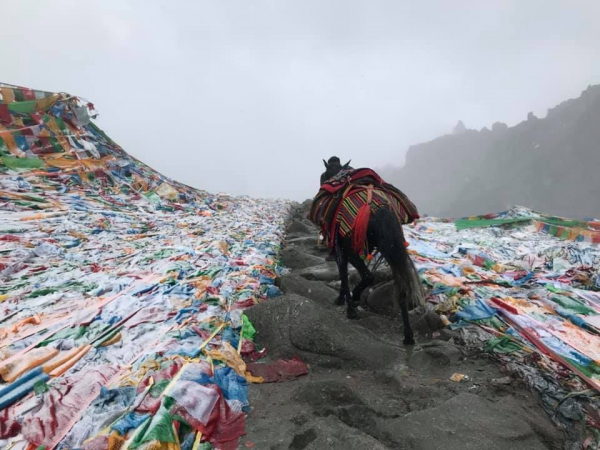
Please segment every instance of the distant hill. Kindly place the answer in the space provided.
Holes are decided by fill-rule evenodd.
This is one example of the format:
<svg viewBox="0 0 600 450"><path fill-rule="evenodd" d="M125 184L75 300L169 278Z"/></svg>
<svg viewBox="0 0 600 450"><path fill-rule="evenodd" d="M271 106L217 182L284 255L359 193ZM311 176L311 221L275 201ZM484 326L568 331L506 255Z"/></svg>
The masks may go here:
<svg viewBox="0 0 600 450"><path fill-rule="evenodd" d="M422 214L455 217L505 210L514 205L521 205L547 213L577 218L600 217L600 85L588 87L579 98L568 100L549 110L545 119L537 118L530 112L526 120L513 127L496 122L491 129L469 130L460 121L451 135L446 135L429 142L412 146L408 150L405 165L399 169L385 168L381 172L384 177L407 193L416 204Z"/></svg>

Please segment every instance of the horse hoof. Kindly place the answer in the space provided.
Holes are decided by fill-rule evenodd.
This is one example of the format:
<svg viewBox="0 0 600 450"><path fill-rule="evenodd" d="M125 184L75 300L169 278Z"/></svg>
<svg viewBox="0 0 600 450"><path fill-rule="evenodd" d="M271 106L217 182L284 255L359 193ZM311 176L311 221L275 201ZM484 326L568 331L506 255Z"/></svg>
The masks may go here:
<svg viewBox="0 0 600 450"><path fill-rule="evenodd" d="M337 306L341 306L345 304L345 303L344 299L340 296L338 296L335 301L334 304Z"/></svg>
<svg viewBox="0 0 600 450"><path fill-rule="evenodd" d="M415 345L415 341L414 338L410 337L412 338L406 338L403 340L403 344L406 345Z"/></svg>
<svg viewBox="0 0 600 450"><path fill-rule="evenodd" d="M358 315L356 311L353 309L347 311L347 315L348 319L354 320L358 319Z"/></svg>

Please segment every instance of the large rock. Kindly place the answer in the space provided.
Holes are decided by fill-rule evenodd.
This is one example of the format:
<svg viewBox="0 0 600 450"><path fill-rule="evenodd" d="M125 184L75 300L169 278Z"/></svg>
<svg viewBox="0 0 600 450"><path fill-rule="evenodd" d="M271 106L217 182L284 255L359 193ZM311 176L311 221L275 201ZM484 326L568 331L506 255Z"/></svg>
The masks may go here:
<svg viewBox="0 0 600 450"><path fill-rule="evenodd" d="M393 316L394 311L393 304L393 300L395 293L395 285L393 280L380 283L375 285L372 289L368 289L363 295L363 299L370 310L378 314ZM427 321L418 326L413 325L414 330L423 334L441 329L444 325L439 316L434 317L427 317ZM414 311L419 308L412 308L410 304L408 309ZM382 274L383 277L387 276L387 272ZM388 274L391 278L391 273Z"/></svg>
<svg viewBox="0 0 600 450"><path fill-rule="evenodd" d="M282 261L284 266L294 270L295 269L303 269L309 267L320 265L325 263L325 259L321 257L315 256L305 252L293 246L289 246L281 251L281 255Z"/></svg>
<svg viewBox="0 0 600 450"><path fill-rule="evenodd" d="M358 392L350 388L346 383L333 380L326 380L324 381L308 381L297 389L293 399L298 402L310 405L314 410L321 415L325 414L327 410L331 410L335 407L344 407L356 405L364 406L364 402L361 398Z"/></svg>
<svg viewBox="0 0 600 450"><path fill-rule="evenodd" d="M410 358L408 362L410 367L418 369L422 371L435 371L457 363L462 355L460 349L453 344L445 341L436 340L428 343L422 344L422 351L414 353Z"/></svg>
<svg viewBox="0 0 600 450"><path fill-rule="evenodd" d="M326 282L339 281L339 273L336 262L328 262L317 266L309 267L299 271L299 275L309 280L322 281ZM349 269L349 272L353 270L355 269Z"/></svg>
<svg viewBox="0 0 600 450"><path fill-rule="evenodd" d="M369 435L347 425L334 416L322 417L306 417L301 416L288 420L274 420L254 419L253 428L250 436L255 449L286 450L388 450L386 446Z"/></svg>
<svg viewBox="0 0 600 450"><path fill-rule="evenodd" d="M345 424L340 420L332 416L327 416L313 421L305 426L305 431L296 435L292 441L289 448L291 450L320 450L324 449L333 450L385 450L389 448L380 442L367 434Z"/></svg>
<svg viewBox="0 0 600 450"><path fill-rule="evenodd" d="M377 285L371 290L367 290L368 294L366 298L366 302L370 310L379 314L391 316L393 315L393 306L394 284L393 280L385 283Z"/></svg>
<svg viewBox="0 0 600 450"><path fill-rule="evenodd" d="M393 366L400 363L405 359L403 347L389 344L380 340L372 333L345 318L345 313L338 310L327 310L311 300L295 294L287 294L276 299L262 303L248 309L246 313L257 329L256 338L259 344L267 346L270 354L276 357L289 357L300 353L308 362L321 360L317 356L333 357L350 366L364 368L377 368Z"/></svg>
<svg viewBox="0 0 600 450"><path fill-rule="evenodd" d="M360 314L358 322L357 323L361 326L371 331L380 335L387 335L388 339L391 338L399 343L403 340L403 334L399 330L401 322L392 318L375 314L369 311L365 311Z"/></svg>
<svg viewBox="0 0 600 450"><path fill-rule="evenodd" d="M431 334L436 331L442 330L445 326L444 323L439 315L432 311L423 312L416 309L411 312L411 323L413 331L421 335L426 335ZM413 312L415 313L413 316Z"/></svg>
<svg viewBox="0 0 600 450"><path fill-rule="evenodd" d="M311 198L306 200L300 205L300 208L302 212L304 215L303 217L305 217L309 212L311 208L313 201L313 199Z"/></svg>
<svg viewBox="0 0 600 450"><path fill-rule="evenodd" d="M294 238L290 239L286 239L286 244L289 245L293 245L305 248L305 249L310 248L316 246L317 242L317 241L316 237L312 236L306 236L304 237Z"/></svg>
<svg viewBox="0 0 600 450"><path fill-rule="evenodd" d="M461 393L440 405L433 408L409 414L397 420L386 422L387 430L395 440L402 444L400 448L407 448L417 450L521 450L541 450L546 449L520 411L516 410L515 404L493 403L473 394Z"/></svg>
<svg viewBox="0 0 600 450"><path fill-rule="evenodd" d="M391 270L388 266L384 266L378 268L374 273L373 271L374 281L372 286L373 290L377 285L385 283L393 280L393 275ZM350 273L349 278L351 284L357 284L360 280L360 274L356 271Z"/></svg>
<svg viewBox="0 0 600 450"><path fill-rule="evenodd" d="M297 294L313 300L326 309L331 309L334 305L335 300L338 296L338 292L321 282L308 280L302 277L293 274L281 277L281 288L284 293L288 294Z"/></svg>
<svg viewBox="0 0 600 450"><path fill-rule="evenodd" d="M287 231L289 235L293 234L299 236L314 235L316 240L317 234L317 228L313 226L310 222L306 221L296 220L292 222Z"/></svg>

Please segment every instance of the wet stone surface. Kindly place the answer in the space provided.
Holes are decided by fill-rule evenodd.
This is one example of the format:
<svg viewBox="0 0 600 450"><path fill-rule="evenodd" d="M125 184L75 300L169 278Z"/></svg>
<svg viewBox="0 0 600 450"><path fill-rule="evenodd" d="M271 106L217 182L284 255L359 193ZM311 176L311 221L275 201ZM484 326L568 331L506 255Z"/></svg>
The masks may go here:
<svg viewBox="0 0 600 450"><path fill-rule="evenodd" d="M257 329L256 342L269 348L270 357L300 356L309 366L309 375L291 382L251 385L249 389L250 402L253 408L248 417L246 442L255 448L284 450L343 449L395 449L426 450L501 449L528 450L565 448L563 433L554 427L530 392L521 384L502 373L493 361L460 345L457 333L445 329L436 314L411 313L417 344L411 348L402 345L402 324L389 316L392 290L385 270L378 276L376 286L366 295L370 307L369 311L359 310L359 320L348 321L343 307L334 306L339 280L335 263L323 261L327 253L315 248L318 232L297 213L288 233L288 246L284 253L284 264L293 270L279 280L284 296L249 309L247 313Z"/></svg>

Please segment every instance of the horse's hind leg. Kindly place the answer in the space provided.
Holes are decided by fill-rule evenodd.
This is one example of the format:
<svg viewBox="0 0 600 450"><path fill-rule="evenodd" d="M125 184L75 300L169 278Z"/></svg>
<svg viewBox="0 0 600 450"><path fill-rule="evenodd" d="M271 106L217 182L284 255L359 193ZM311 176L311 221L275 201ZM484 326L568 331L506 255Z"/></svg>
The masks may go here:
<svg viewBox="0 0 600 450"><path fill-rule="evenodd" d="M402 287L406 285L401 274L398 273L397 270L393 270L393 272L395 283L395 289L393 301L395 317L398 317L401 313L404 331L404 338L403 343L406 345L412 345L415 343L412 329L410 323L408 305L406 300L407 292Z"/></svg>
<svg viewBox="0 0 600 450"><path fill-rule="evenodd" d="M349 262L352 266L356 268L361 278L360 282L356 285L352 292L352 302L354 306L358 305L360 303L360 299L365 289L370 286L374 283L375 278L371 271L370 271L362 258L358 254L351 252L348 257Z"/></svg>
<svg viewBox="0 0 600 450"><path fill-rule="evenodd" d="M407 298L414 292L420 289L420 281L413 276L411 259L404 245L405 241L403 231L394 213L386 208L380 208L374 216L372 225L373 241L392 269L395 285L395 291L393 299L396 316L401 314L404 328L404 345L414 344L414 339L409 319Z"/></svg>

